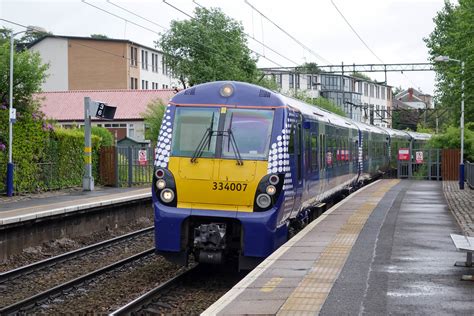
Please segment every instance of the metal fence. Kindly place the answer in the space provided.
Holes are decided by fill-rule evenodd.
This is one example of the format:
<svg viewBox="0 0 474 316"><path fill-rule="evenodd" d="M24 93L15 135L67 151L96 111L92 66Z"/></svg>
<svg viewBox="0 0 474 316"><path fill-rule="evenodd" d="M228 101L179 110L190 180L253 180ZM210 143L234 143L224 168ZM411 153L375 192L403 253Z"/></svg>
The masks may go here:
<svg viewBox="0 0 474 316"><path fill-rule="evenodd" d="M128 186L130 187L136 185L151 184L153 176L154 162L154 149L149 147L144 148L138 147L117 147L116 169L117 171L117 186Z"/></svg>
<svg viewBox="0 0 474 316"><path fill-rule="evenodd" d="M468 161L466 161L465 166L465 177L468 184L471 189L474 189L474 163L472 163Z"/></svg>
<svg viewBox="0 0 474 316"><path fill-rule="evenodd" d="M441 180L441 149L414 149L410 151L410 156L409 160L398 160L397 165L397 177L400 178L414 179Z"/></svg>

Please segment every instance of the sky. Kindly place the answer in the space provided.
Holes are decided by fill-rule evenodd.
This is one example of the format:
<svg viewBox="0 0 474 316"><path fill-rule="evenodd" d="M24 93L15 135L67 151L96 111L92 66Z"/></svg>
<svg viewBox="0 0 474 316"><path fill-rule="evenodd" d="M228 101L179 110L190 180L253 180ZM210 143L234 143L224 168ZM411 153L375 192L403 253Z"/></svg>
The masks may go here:
<svg viewBox="0 0 474 316"><path fill-rule="evenodd" d="M428 62L428 50L423 40L434 30L433 17L442 9L444 0L294 0L290 1L272 0L246 0L262 13L267 19L253 9L243 0L166 0L171 4L182 11L191 15L197 4L207 7L218 7L231 18L241 22L248 34L280 54L282 57L250 38L248 40L249 48L266 57L259 57L258 67L294 66L306 62L315 62L321 65L334 64L403 63ZM21 24L39 26L57 35L86 36L93 34L104 34L111 38L124 38L154 48L154 41L158 39L160 33L165 33L172 20L189 19L186 15L160 0L141 0L131 1L105 0L97 1L65 0L61 1L25 0L0 0L0 18ZM389 72L387 84L403 88L414 87L425 93L434 94L434 72ZM384 73L366 73L372 78L379 81L384 81ZM346 23L336 7L355 30L370 49L368 49ZM24 29L0 20L0 25L19 31ZM270 20L295 39L291 38L269 21ZM113 16L94 7L100 8L115 15ZM129 13L115 5L125 8Z"/></svg>

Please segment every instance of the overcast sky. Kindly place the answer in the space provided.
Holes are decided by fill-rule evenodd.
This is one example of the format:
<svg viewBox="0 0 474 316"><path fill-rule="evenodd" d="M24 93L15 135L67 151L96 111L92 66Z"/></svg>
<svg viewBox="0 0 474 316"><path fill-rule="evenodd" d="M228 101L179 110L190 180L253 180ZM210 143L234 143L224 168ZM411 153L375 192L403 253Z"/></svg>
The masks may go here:
<svg viewBox="0 0 474 316"><path fill-rule="evenodd" d="M344 64L380 63L379 59L386 63L406 63L427 62L428 52L423 39L431 33L434 27L433 18L443 5L443 0L298 0L287 1L273 0L248 0L252 5L311 50L306 50L260 15L242 0L225 1L203 0L195 0L200 4L207 7L219 7L229 16L243 23L246 32L287 58L281 57L251 39L248 40L250 48L266 56L259 59L258 67L275 67L274 61L283 66L296 66L289 59L299 64L305 62L316 62L320 65L346 63ZM154 48L153 41L159 38L158 33L166 31L171 20L189 18L160 0L113 1L86 1L132 22L115 17L77 0L50 1L34 0L0 0L0 17L25 25L40 26L57 35L88 36L92 34L104 34L111 38L125 38ZM420 88L423 92L432 94L434 87L434 72L429 72L388 73L388 85ZM192 0L167 0L172 4L191 15L196 5ZM372 54L357 37L337 11L334 3L376 56ZM120 9L112 4L117 4L153 22L148 22ZM0 21L0 25L20 31L20 27ZM372 78L383 81L383 74L368 73ZM132 24L136 23L149 29L149 31Z"/></svg>

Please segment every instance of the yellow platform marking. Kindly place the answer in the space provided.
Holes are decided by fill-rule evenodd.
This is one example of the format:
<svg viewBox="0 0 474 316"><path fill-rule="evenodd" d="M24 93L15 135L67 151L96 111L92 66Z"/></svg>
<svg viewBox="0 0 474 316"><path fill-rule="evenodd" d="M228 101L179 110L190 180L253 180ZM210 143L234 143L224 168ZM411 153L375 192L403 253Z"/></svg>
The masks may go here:
<svg viewBox="0 0 474 316"><path fill-rule="evenodd" d="M282 282L283 278L279 277L275 277L271 279L259 290L262 292L271 292Z"/></svg>
<svg viewBox="0 0 474 316"><path fill-rule="evenodd" d="M340 229L335 237L322 253L309 272L299 284L297 288L293 291L279 311L277 315L302 315L309 314L313 315L318 313L323 305L334 283L341 271L352 248L356 241L368 218L379 202L388 191L401 180L391 180L379 185L375 190L370 192L371 200L358 204L353 204L357 209Z"/></svg>

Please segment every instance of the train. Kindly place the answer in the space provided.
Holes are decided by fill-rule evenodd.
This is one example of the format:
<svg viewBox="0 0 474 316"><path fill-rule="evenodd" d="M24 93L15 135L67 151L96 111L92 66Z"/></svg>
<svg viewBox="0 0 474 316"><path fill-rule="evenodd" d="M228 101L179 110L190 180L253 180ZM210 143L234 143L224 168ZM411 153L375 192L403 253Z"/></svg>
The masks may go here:
<svg viewBox="0 0 474 316"><path fill-rule="evenodd" d="M156 146L152 190L154 214L156 252L173 262L186 265L191 258L197 262L220 264L234 259L242 269L253 267L288 240L294 231L303 227L317 216L323 202L339 194L346 194L368 181L396 167L398 149L426 143L430 135L377 127L346 118L317 107L253 84L231 81L219 81L194 86L177 93L166 106Z"/></svg>

